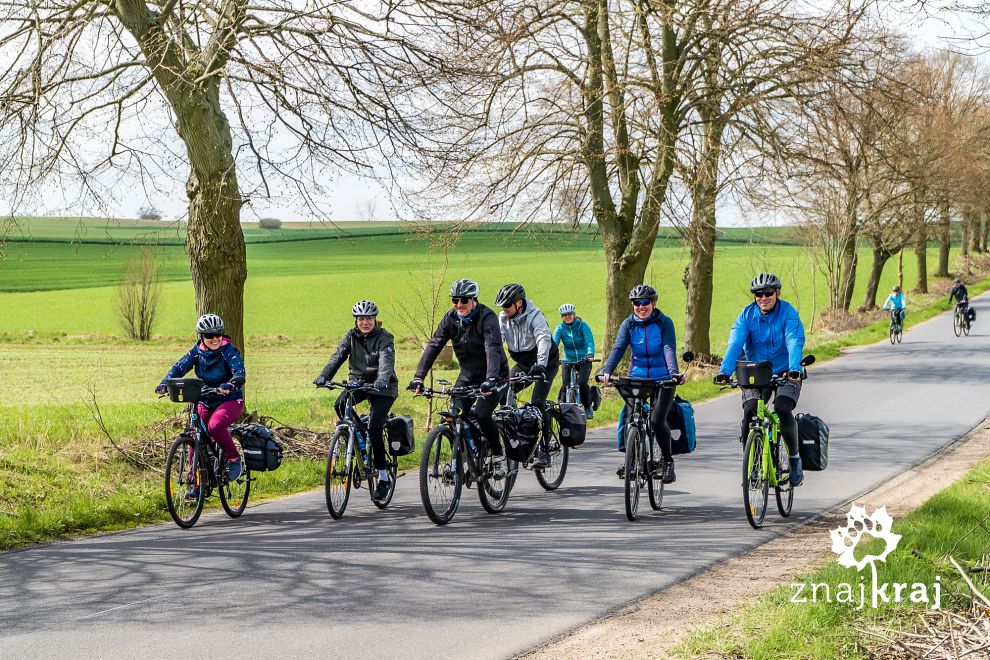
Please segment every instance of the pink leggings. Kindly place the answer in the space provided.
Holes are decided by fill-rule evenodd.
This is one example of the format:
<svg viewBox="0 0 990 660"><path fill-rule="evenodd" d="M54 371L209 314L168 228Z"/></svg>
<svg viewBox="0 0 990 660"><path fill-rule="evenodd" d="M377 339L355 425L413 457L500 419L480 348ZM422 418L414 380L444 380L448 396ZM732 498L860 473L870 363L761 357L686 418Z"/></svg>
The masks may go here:
<svg viewBox="0 0 990 660"><path fill-rule="evenodd" d="M238 453L230 432L229 426L237 421L244 408L243 398L224 402L212 410L205 407L202 403L198 404L198 414L206 424L209 433L212 438L221 448L228 459L234 459L238 457Z"/></svg>

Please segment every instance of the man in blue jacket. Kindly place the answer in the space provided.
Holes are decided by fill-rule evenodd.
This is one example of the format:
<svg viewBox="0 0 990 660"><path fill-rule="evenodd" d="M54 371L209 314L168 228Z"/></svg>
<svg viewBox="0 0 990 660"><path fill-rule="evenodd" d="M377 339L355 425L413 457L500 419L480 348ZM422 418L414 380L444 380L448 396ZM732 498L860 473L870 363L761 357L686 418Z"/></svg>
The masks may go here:
<svg viewBox="0 0 990 660"><path fill-rule="evenodd" d="M715 382L728 382L737 362L745 351L746 360L755 362L770 361L774 375L786 374L789 380L778 388L773 404L773 410L779 416L782 436L787 443L790 460L790 484L796 487L803 483L803 473L799 451L797 422L793 414L801 389L803 347L805 339L804 329L797 310L790 304L780 299L781 281L774 273L761 273L752 280L750 288L756 300L744 308L731 329L727 349ZM743 389L742 394L743 411L742 438L744 439L750 423L756 414L757 404L761 394L759 390Z"/></svg>

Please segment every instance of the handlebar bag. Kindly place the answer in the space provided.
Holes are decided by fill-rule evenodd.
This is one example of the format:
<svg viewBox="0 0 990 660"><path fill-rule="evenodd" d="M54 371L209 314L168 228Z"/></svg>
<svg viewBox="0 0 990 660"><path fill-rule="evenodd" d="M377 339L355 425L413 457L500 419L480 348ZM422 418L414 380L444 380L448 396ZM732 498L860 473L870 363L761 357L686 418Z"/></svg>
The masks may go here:
<svg viewBox="0 0 990 660"><path fill-rule="evenodd" d="M799 435L799 448L803 469L810 471L821 471L826 469L828 462L828 450L829 428L825 422L819 418L810 414L798 413L796 417Z"/></svg>
<svg viewBox="0 0 990 660"><path fill-rule="evenodd" d="M252 471L273 471L280 466L284 450L270 429L260 424L236 424L231 427L231 431L240 441L247 467Z"/></svg>

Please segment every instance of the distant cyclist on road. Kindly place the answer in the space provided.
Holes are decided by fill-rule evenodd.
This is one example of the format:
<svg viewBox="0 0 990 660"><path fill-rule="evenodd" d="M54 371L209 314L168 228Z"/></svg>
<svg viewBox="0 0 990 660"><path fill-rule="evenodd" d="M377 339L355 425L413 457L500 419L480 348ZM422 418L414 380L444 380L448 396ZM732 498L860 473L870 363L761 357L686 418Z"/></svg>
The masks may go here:
<svg viewBox="0 0 990 660"><path fill-rule="evenodd" d="M502 346L502 336L497 315L489 308L478 302L479 286L473 280L461 279L453 283L450 292L453 307L441 320L436 331L427 344L413 378L407 389L417 392L423 390L423 379L446 344L450 341L461 369L454 387L479 386L483 394L474 401L471 410L487 440L495 462L495 476L500 479L506 475L506 463L497 426L491 415L498 402L498 397L492 395L499 382L508 379L508 362Z"/></svg>
<svg viewBox="0 0 990 660"><path fill-rule="evenodd" d="M676 354L676 338L672 320L656 308L658 293L651 285L639 284L631 290L629 296L633 311L622 323L617 333L616 340L602 371L603 384L607 385L612 373L627 350L631 348L632 355L629 373L629 377L656 380L680 380ZM651 402L650 422L664 458L664 467L661 478L664 484L673 483L676 479L671 449L671 433L666 419L674 401L675 393L673 388L658 389L655 397ZM624 463L617 472L621 477L624 473Z"/></svg>
<svg viewBox="0 0 990 660"><path fill-rule="evenodd" d="M374 466L378 471L378 483L372 497L379 501L388 496L390 479L387 469L388 465L384 440L384 427L390 410L398 396L398 381L395 370L395 353L393 336L383 328L378 320L379 309L373 301L361 300L354 304L351 311L355 321L355 327L347 331L317 378L312 382L320 388L333 378L343 363L347 358L350 381L368 384L376 390L374 394L362 391L353 392L354 403L369 400L370 408L368 430L371 442ZM344 418L347 393L343 392L336 400L335 409L339 418Z"/></svg>
<svg viewBox="0 0 990 660"><path fill-rule="evenodd" d="M881 309L884 310L888 309L899 311L899 321L902 326L904 322L906 309L906 298L899 285L895 285L892 289L892 293L886 299Z"/></svg>
<svg viewBox="0 0 990 660"><path fill-rule="evenodd" d="M197 319L196 328L199 338L195 346L174 365L156 389L157 394L167 394L166 380L173 378L181 378L191 370L195 370L196 375L206 386L219 389L223 394L206 394L202 400L196 404L199 416L206 425L209 436L219 445L229 462L229 481L235 481L242 474L242 463L229 428L240 416L244 409L244 396L242 388L246 375L243 358L229 336L224 334L224 324L220 317L214 314L206 314ZM194 498L198 493L198 489L192 485L187 495Z"/></svg>
<svg viewBox="0 0 990 660"><path fill-rule="evenodd" d="M747 361L766 361L771 363L773 375L787 374L788 381L778 388L773 404L773 409L780 419L781 432L787 444L790 464L790 484L796 487L803 483L803 471L799 451L797 422L793 413L800 395L803 369L801 365L805 336L803 325L796 309L780 298L782 283L774 273L760 273L751 282L750 288L755 300L744 308L732 327L726 352L715 382L728 382L744 350ZM745 438L751 420L755 417L761 392L757 390L743 388L742 397L744 415L741 440Z"/></svg>
<svg viewBox="0 0 990 660"><path fill-rule="evenodd" d="M545 436L550 427L549 410L547 398L560 366L558 346L553 342L548 323L541 310L527 297L523 285L511 282L502 287L496 297L495 304L502 309L498 319L503 339L515 364L510 371L510 378L524 373L542 379L534 382L530 403L540 408L543 414L543 427ZM541 446L532 465L536 468L549 467L551 458Z"/></svg>
<svg viewBox="0 0 990 660"><path fill-rule="evenodd" d="M565 363L562 368L562 383L565 388L571 383L571 370L577 368L577 380L580 393L580 402L585 408L588 419L592 419L594 411L591 403L589 382L595 350L594 338L590 326L576 315L576 307L572 304L566 303L560 306L559 311L562 321L554 330L552 340L555 346L563 342ZM579 364L575 368L566 363Z"/></svg>

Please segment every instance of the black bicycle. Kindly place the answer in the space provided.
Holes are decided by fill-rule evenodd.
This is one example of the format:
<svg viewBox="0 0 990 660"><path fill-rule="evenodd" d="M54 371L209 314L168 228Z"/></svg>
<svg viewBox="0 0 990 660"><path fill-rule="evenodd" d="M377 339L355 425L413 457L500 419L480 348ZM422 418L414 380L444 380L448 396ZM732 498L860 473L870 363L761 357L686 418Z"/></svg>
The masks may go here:
<svg viewBox="0 0 990 660"><path fill-rule="evenodd" d="M901 310L895 309L890 309L889 339L891 344L899 343L902 341L903 331L903 322L901 318Z"/></svg>
<svg viewBox="0 0 990 660"><path fill-rule="evenodd" d="M170 400L179 403L187 403L189 416L185 429L175 440L168 451L165 470L165 497L168 510L175 523L184 528L190 528L198 521L207 498L217 489L223 509L230 517L235 518L242 514L247 504L252 478L246 462L242 459L242 474L235 480L229 480L228 462L217 444L210 436L205 423L198 413L197 404L206 394L226 394L218 388L207 387L197 378L176 378L166 380ZM238 447L239 454L243 457L243 451Z"/></svg>
<svg viewBox="0 0 990 660"><path fill-rule="evenodd" d="M586 408L591 406L592 402L581 401L580 392L580 386L578 380L578 370L584 363L600 363L601 359L584 360L576 362L561 361L562 365L570 367L570 376L569 381L563 389L562 401L568 403L579 403Z"/></svg>
<svg viewBox="0 0 990 660"><path fill-rule="evenodd" d="M330 381L321 387L330 390L342 389L345 393L344 415L342 420L338 421L329 445L324 481L327 510L335 520L341 518L348 504L351 488L359 489L362 481L366 482L373 504L380 509L385 509L390 503L394 493L397 476L397 459L386 450L386 470L389 476L389 484L386 496L375 500L374 493L378 484L378 470L374 468L373 453L367 423L367 416L357 416L354 394L361 391L375 393L379 392L369 385L356 382L336 382Z"/></svg>
<svg viewBox="0 0 990 660"><path fill-rule="evenodd" d="M522 467L533 471L539 484L547 491L556 490L562 483L567 469L569 458L569 448L560 443L560 424L559 409L551 405L547 417L550 427L544 430L543 416L537 407L528 404L517 408L516 391L543 378L521 375L510 379L506 385L506 403L494 411L493 416L499 427L505 447L514 447L521 439L514 436L521 418L532 427L526 431L537 434L537 438L528 454L521 462ZM549 459L549 463L543 466L535 466L534 457L542 451Z"/></svg>
<svg viewBox="0 0 990 660"><path fill-rule="evenodd" d="M504 510L518 471L517 463L506 456L506 471L501 475L496 469L496 461L481 430L470 411L470 403L482 393L479 387L449 387L450 381L438 380L441 389L423 387L416 395L428 398L446 398L449 402L448 409L436 412L441 421L430 431L423 446L420 465L420 494L427 515L436 525L445 525L452 519L458 508L463 486L477 485L480 503L486 511L493 514ZM501 390L497 387L488 396L499 396Z"/></svg>
<svg viewBox="0 0 990 660"><path fill-rule="evenodd" d="M968 310L970 306L968 302L960 302L956 304L953 317L953 328L954 334L958 337L964 333L967 337L970 333L971 325L970 316Z"/></svg>

